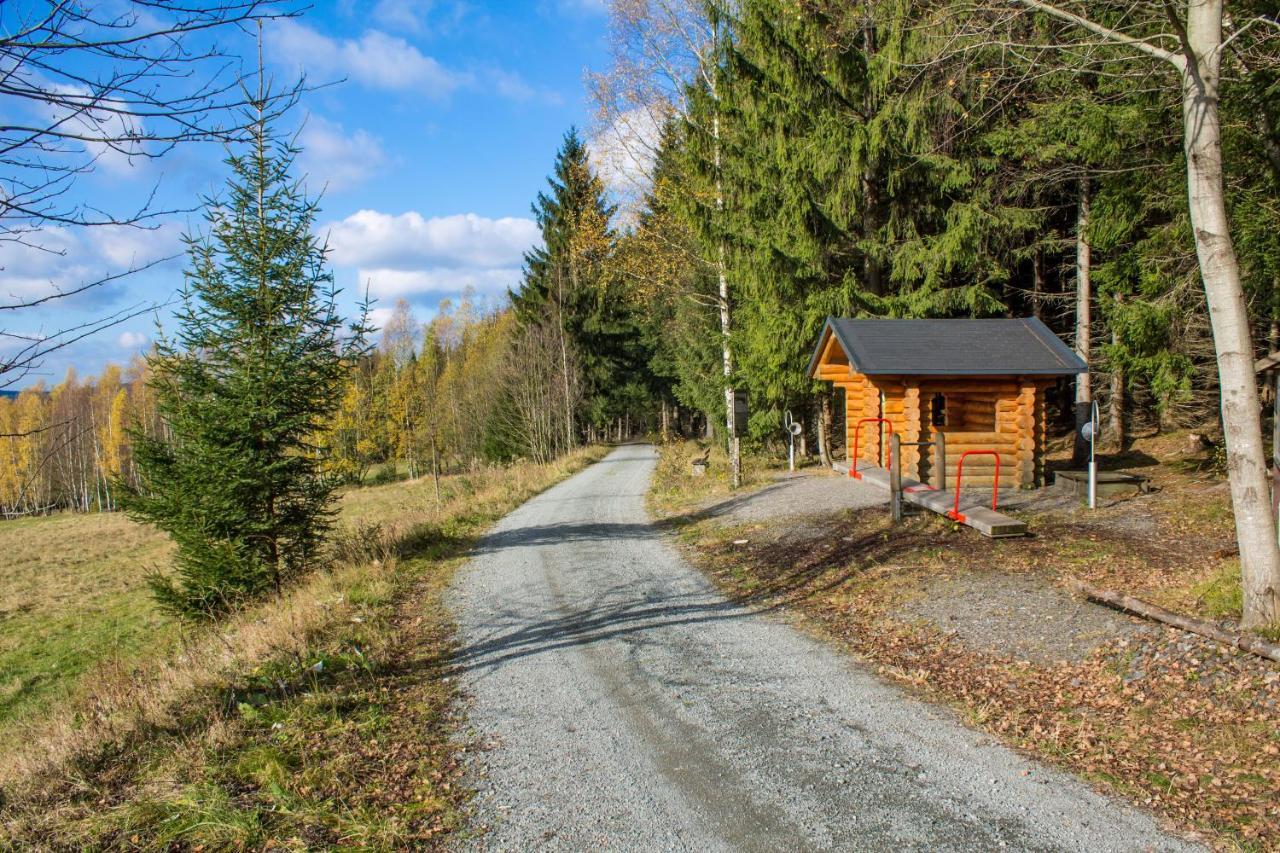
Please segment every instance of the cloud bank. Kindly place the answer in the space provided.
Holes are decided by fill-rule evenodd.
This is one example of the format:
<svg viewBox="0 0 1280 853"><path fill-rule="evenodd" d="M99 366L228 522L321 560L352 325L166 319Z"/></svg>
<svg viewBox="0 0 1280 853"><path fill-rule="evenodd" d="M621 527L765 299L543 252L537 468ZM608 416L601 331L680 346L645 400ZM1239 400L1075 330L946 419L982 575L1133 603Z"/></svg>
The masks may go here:
<svg viewBox="0 0 1280 853"><path fill-rule="evenodd" d="M519 284L524 253L540 241L537 225L532 219L510 217L494 219L470 213L428 218L415 211L393 214L364 209L324 228L335 266L355 268L361 288L367 285L371 296L380 299L408 298L412 301L432 303L469 289L486 296L499 296Z"/></svg>

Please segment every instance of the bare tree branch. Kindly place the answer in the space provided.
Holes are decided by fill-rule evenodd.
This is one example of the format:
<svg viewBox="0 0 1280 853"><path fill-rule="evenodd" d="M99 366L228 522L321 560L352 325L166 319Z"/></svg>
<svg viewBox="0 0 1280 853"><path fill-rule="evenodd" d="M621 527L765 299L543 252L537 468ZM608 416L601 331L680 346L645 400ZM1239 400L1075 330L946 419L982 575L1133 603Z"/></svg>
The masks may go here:
<svg viewBox="0 0 1280 853"><path fill-rule="evenodd" d="M1111 42L1136 49L1152 57L1172 64L1181 71L1185 60L1181 55L1160 47L1144 39L1131 36L1059 7L1041 0L1012 0L1010 1L1078 26Z"/></svg>
<svg viewBox="0 0 1280 853"><path fill-rule="evenodd" d="M152 228L163 217L184 211L157 206L155 185L140 203L97 202L78 194L82 178L107 165L156 160L189 143L243 141L258 110L277 117L295 103L305 86L303 81L265 97L243 83L247 76L234 40L241 37L246 26L301 13L300 0L119 0L110 4L77 0L44 0L40 2L0 3L0 206L0 241L59 256L67 253L53 237L57 230L118 226ZM0 387L10 387L31 373L48 354L156 306L137 306L44 335L23 334L0 328L0 341L19 346L0 356ZM0 304L12 324L22 312L117 282L169 259L136 264L124 271L89 275L85 282L34 296L14 296Z"/></svg>

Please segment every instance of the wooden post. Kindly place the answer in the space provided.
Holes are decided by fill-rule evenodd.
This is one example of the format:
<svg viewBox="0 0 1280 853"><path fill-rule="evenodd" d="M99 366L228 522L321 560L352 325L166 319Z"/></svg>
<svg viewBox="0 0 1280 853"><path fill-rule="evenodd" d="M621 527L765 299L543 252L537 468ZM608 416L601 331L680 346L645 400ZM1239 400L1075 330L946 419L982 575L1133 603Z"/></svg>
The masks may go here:
<svg viewBox="0 0 1280 853"><path fill-rule="evenodd" d="M891 456L889 473L890 489L890 506L893 523L899 523L902 519L902 492L901 471L902 467L901 454L901 439L897 433L889 435L889 443Z"/></svg>
<svg viewBox="0 0 1280 853"><path fill-rule="evenodd" d="M936 430L934 437L936 469L934 478L935 480L934 486L940 491L946 491L947 469L945 441L945 433Z"/></svg>

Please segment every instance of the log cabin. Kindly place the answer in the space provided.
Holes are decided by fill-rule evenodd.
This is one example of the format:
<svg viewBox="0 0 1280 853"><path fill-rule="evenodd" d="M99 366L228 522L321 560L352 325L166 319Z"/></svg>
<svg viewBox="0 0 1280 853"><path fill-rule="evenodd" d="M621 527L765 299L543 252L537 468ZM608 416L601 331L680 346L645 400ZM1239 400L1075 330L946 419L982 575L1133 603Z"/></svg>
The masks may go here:
<svg viewBox="0 0 1280 853"><path fill-rule="evenodd" d="M1000 488L1043 486L1046 436L1045 394L1062 377L1087 372L1086 363L1038 319L845 319L831 317L824 326L809 366L809 376L844 390L847 438L851 471L861 462L887 467L889 429L903 441L901 465L902 476L937 485L935 449L912 444L932 441L936 432L945 434L946 483L954 489L957 463L966 450L996 451L1000 459ZM995 479L995 457L971 456L964 464L963 487L991 487Z"/></svg>

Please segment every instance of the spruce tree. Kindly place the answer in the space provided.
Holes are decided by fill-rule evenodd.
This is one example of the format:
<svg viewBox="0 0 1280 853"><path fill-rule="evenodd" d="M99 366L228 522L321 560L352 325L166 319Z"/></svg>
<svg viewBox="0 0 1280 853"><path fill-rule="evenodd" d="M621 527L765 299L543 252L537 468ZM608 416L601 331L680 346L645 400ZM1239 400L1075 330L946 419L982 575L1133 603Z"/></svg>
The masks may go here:
<svg viewBox="0 0 1280 853"><path fill-rule="evenodd" d="M225 199L205 199L207 233L187 238L189 269L184 278L175 335L163 336L149 360L158 407L167 428L161 435L133 434L140 484L126 503L130 514L167 532L177 545L172 575L156 574L149 581L160 605L186 618L213 618L281 587L315 565L330 521L336 480L325 473L316 437L339 405L350 368L366 344L365 313L345 331L336 303L337 290L326 266L326 249L312 233L318 206L289 174L297 151L273 131L260 109L249 150L228 155L230 172Z"/></svg>
<svg viewBox="0 0 1280 853"><path fill-rule="evenodd" d="M577 388L564 388L561 398L574 404L564 418L569 430L562 443L571 447L581 426L605 427L614 419L647 406L651 397L646 383L649 353L641 334L637 311L626 297L614 263L617 239L611 221L616 208L607 202L603 183L590 166L588 151L575 129L569 129L556 156L553 174L548 178L550 193L540 193L533 207L544 243L527 254L524 280L520 289L512 295L512 303L523 326L543 324L556 332L561 350L561 381L570 385L568 363L578 364Z"/></svg>

